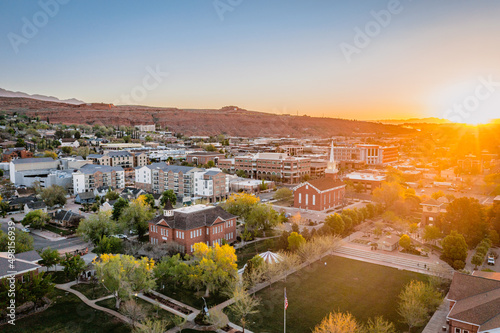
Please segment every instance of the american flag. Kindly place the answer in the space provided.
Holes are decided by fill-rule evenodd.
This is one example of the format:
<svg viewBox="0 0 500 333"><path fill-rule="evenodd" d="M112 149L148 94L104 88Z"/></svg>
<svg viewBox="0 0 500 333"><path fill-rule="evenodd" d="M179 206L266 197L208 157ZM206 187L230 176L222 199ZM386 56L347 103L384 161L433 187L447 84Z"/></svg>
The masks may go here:
<svg viewBox="0 0 500 333"><path fill-rule="evenodd" d="M288 305L288 300L286 294L286 287L285 289L284 293L285 291L284 306L285 310L287 309Z"/></svg>

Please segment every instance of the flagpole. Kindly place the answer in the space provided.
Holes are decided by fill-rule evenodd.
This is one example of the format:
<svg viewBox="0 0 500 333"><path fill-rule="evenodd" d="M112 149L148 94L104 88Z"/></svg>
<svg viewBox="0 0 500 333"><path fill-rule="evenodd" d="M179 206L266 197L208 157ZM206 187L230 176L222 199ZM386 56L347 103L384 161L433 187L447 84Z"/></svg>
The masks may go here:
<svg viewBox="0 0 500 333"><path fill-rule="evenodd" d="M284 305L284 333L286 333L286 302ZM284 290L285 300L287 299L286 292L286 287L284 287Z"/></svg>

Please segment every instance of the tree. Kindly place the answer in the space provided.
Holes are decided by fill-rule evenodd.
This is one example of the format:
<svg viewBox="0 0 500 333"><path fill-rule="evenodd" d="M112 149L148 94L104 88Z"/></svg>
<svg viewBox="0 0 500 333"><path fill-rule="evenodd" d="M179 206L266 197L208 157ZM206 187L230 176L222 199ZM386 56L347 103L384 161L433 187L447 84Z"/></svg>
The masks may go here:
<svg viewBox="0 0 500 333"><path fill-rule="evenodd" d="M245 332L245 328L247 323L248 316L253 314L258 313L258 306L260 305L260 301L256 298L248 293L239 283L235 283L232 292L232 296L234 303L229 306L229 309L239 321L243 329L243 333Z"/></svg>
<svg viewBox="0 0 500 333"><path fill-rule="evenodd" d="M259 204L254 207L248 215L246 219L246 225L249 229L254 230L259 230L266 231L271 229L280 223L280 215L269 205L263 204Z"/></svg>
<svg viewBox="0 0 500 333"><path fill-rule="evenodd" d="M394 182L388 183L390 182L383 182L380 187L375 189L373 192L373 197L376 202L383 204L386 208L390 208L396 201L402 198L404 194L404 190L402 186L398 183Z"/></svg>
<svg viewBox="0 0 500 333"><path fill-rule="evenodd" d="M164 207L168 201L172 204L173 207L175 207L177 199L177 198L173 190L167 190L163 192L161 197L160 200L160 204Z"/></svg>
<svg viewBox="0 0 500 333"><path fill-rule="evenodd" d="M142 321L140 326L135 327L133 331L133 333L164 333L167 329L168 324L169 326L169 321L163 320L155 320L147 319L143 321Z"/></svg>
<svg viewBox="0 0 500 333"><path fill-rule="evenodd" d="M441 234L439 228L435 226L431 225L427 225L424 229L424 233L423 237L426 242L433 242L438 239L440 238Z"/></svg>
<svg viewBox="0 0 500 333"><path fill-rule="evenodd" d="M299 234L296 232L292 232L288 237L288 249L293 252L296 252L302 245L306 243L306 241L303 236Z"/></svg>
<svg viewBox="0 0 500 333"><path fill-rule="evenodd" d="M121 214L124 209L129 206L129 202L126 199L119 197L115 203L114 202L112 213L112 219L116 221L118 221Z"/></svg>
<svg viewBox="0 0 500 333"><path fill-rule="evenodd" d="M153 216L153 212L151 208L139 197L138 199L133 201L129 206L124 209L119 219L119 223L124 227L128 228L135 231L140 238L147 232L149 227L148 222Z"/></svg>
<svg viewBox="0 0 500 333"><path fill-rule="evenodd" d="M259 203L260 199L252 194L240 193L234 193L229 197L224 205L225 210L234 215L240 216L246 220L246 219L253 209Z"/></svg>
<svg viewBox="0 0 500 333"><path fill-rule="evenodd" d="M108 190L108 192L104 195L104 199L106 199L110 201L118 200L120 197L118 193L116 191Z"/></svg>
<svg viewBox="0 0 500 333"><path fill-rule="evenodd" d="M116 304L118 310L122 301L130 298L132 294L143 291L147 291L155 287L155 282L153 274L154 261L145 257L138 260L131 256L127 255L116 255L102 254L94 260L95 269L99 280L106 290L112 293L115 298Z"/></svg>
<svg viewBox="0 0 500 333"><path fill-rule="evenodd" d="M453 266L455 266L455 261L460 261L465 262L468 252L468 247L464 237L460 234L453 230L451 233L442 240L443 255L443 259L445 260ZM456 269L461 269L457 267L453 267ZM461 263L457 263L458 265Z"/></svg>
<svg viewBox="0 0 500 333"><path fill-rule="evenodd" d="M103 236L109 236L115 234L119 229L118 224L110 219L109 213L105 212L99 212L98 214L94 214L83 220L80 223L77 230L77 234L81 236L85 241L91 241L95 245L101 240Z"/></svg>
<svg viewBox="0 0 500 333"><path fill-rule="evenodd" d="M205 288L205 297L209 297L211 291L215 291L222 287L226 286L233 281L237 274L237 270L235 249L228 245L220 246L217 242L214 247L210 247L204 243L196 243L193 247L194 250L193 255L195 261L190 267L189 277L194 285Z"/></svg>
<svg viewBox="0 0 500 333"><path fill-rule="evenodd" d="M439 191L432 193L431 198L435 200L439 199L440 198L445 196L445 193L443 191L439 190Z"/></svg>
<svg viewBox="0 0 500 333"><path fill-rule="evenodd" d="M81 255L72 255L68 253L66 253L65 258L62 259L60 263L64 268L65 276L71 279L77 279L79 275L83 272L86 266L86 264L84 260L79 256Z"/></svg>
<svg viewBox="0 0 500 333"><path fill-rule="evenodd" d="M72 147L68 146L65 146L61 148L62 152L67 155L68 155L72 153Z"/></svg>
<svg viewBox="0 0 500 333"><path fill-rule="evenodd" d="M486 218L486 214L484 208L476 198L462 197L456 199L446 207L446 213L438 219L437 224L443 232L448 233L452 230L455 230L464 236L467 243L470 247L475 247L482 239L488 235L489 226Z"/></svg>
<svg viewBox="0 0 500 333"><path fill-rule="evenodd" d="M99 240L100 241L96 245L93 251L93 252L97 254L110 253L114 254L122 252L123 248L123 240L115 237L109 237L105 235Z"/></svg>
<svg viewBox="0 0 500 333"><path fill-rule="evenodd" d="M52 249L49 247L43 251L39 253L42 259L40 262L41 265L47 267L47 269L51 269L49 268L56 265L61 261L61 257L59 253L56 249Z"/></svg>
<svg viewBox="0 0 500 333"><path fill-rule="evenodd" d="M223 311L216 307L214 307L209 310L209 313L208 320L211 325L215 326L216 329L220 329L228 325L229 321L229 320L227 316Z"/></svg>
<svg viewBox="0 0 500 333"><path fill-rule="evenodd" d="M47 206L52 207L58 204L62 206L66 204L66 190L62 187L57 185L53 185L49 187L42 190L41 198L45 203Z"/></svg>
<svg viewBox="0 0 500 333"><path fill-rule="evenodd" d="M474 266L475 264L475 270L477 270L477 267L483 264L484 260L484 255L482 255L478 253L477 253L472 257L471 262Z"/></svg>
<svg viewBox="0 0 500 333"><path fill-rule="evenodd" d="M150 208L154 208L155 206L155 200L152 194L144 194L146 195L141 195L139 198L143 197L142 198L145 204L147 204Z"/></svg>
<svg viewBox="0 0 500 333"><path fill-rule="evenodd" d="M25 232L15 229L13 235L10 230L9 233L3 233L0 229L0 252L7 252L9 248L9 244L13 242L15 243L15 254L30 251L34 249L33 245L34 241L32 236Z"/></svg>
<svg viewBox="0 0 500 333"><path fill-rule="evenodd" d="M354 317L351 313L332 312L326 317L313 329L313 333L357 333L361 331L361 326Z"/></svg>
<svg viewBox="0 0 500 333"><path fill-rule="evenodd" d="M175 316L172 321L173 321L174 325L179 328L179 332L182 332L182 329L183 327L186 323L187 322L185 318L179 316Z"/></svg>
<svg viewBox="0 0 500 333"><path fill-rule="evenodd" d="M24 226L28 225L33 228L37 229L41 229L43 227L50 221L50 217L48 214L41 210L34 210L25 215L25 216L21 222Z"/></svg>
<svg viewBox="0 0 500 333"><path fill-rule="evenodd" d="M369 319L366 326L365 327L365 333L396 333L396 330L394 324L386 320L381 316L380 316L373 318L375 319L369 318Z"/></svg>
<svg viewBox="0 0 500 333"><path fill-rule="evenodd" d="M333 234L337 235L341 235L344 232L345 226L344 222L339 214L335 213L334 215L328 215L325 220L325 224L329 227Z"/></svg>
<svg viewBox="0 0 500 333"><path fill-rule="evenodd" d="M293 191L290 189L286 187L283 187L279 189L274 193L274 199L279 201L282 200L289 200L293 198Z"/></svg>
<svg viewBox="0 0 500 333"><path fill-rule="evenodd" d="M407 250L411 249L412 245L411 243L411 239L408 235L404 234L405 235L402 235L399 241L399 245L405 250Z"/></svg>
<svg viewBox="0 0 500 333"><path fill-rule="evenodd" d="M44 153L44 157L50 157L54 159L55 160L56 160L58 156L57 155L55 152L51 151L45 151Z"/></svg>
<svg viewBox="0 0 500 333"><path fill-rule="evenodd" d="M146 319L147 315L146 311L142 305L138 304L135 300L131 299L124 302L120 309L120 312L124 314L127 317L131 319L132 323L132 327L135 328L137 323L145 319Z"/></svg>
<svg viewBox="0 0 500 333"><path fill-rule="evenodd" d="M409 333L413 327L419 327L426 323L427 320L430 316L439 306L442 300L442 295L428 283L412 280L402 291L399 296L400 299L398 313L403 317L404 321L409 327Z"/></svg>

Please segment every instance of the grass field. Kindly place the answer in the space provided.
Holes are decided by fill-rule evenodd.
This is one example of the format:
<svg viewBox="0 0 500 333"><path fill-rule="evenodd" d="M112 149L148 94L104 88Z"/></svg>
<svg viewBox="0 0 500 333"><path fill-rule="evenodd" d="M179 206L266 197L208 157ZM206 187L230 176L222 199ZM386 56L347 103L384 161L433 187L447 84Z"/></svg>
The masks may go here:
<svg viewBox="0 0 500 333"><path fill-rule="evenodd" d="M46 333L94 333L99 332L122 333L127 333L131 332L129 326L114 317L100 311L95 310L85 304L77 297L70 293L55 289L49 296L54 302L48 309L38 314L29 316L20 320L16 320L15 326L7 324L0 327L0 332L5 333L25 333L29 332Z"/></svg>
<svg viewBox="0 0 500 333"><path fill-rule="evenodd" d="M196 290L191 289L187 289L182 287L172 288L168 287L164 289L157 289L156 291L166 296L197 309L201 310L203 308L204 304L202 297L205 291L196 292ZM225 301L229 298L222 294L211 292L209 297L204 297L208 307L212 307Z"/></svg>
<svg viewBox="0 0 500 333"><path fill-rule="evenodd" d="M162 319L167 320L170 324L168 325L168 329L174 326L172 321L175 315L163 309L159 308L157 309L153 304L142 299L136 297L135 300L138 304L142 306L147 314L148 317L152 320ZM108 298L110 299L103 300L96 303L97 305L108 308L115 311L119 312L115 306L115 298Z"/></svg>
<svg viewBox="0 0 500 333"><path fill-rule="evenodd" d="M403 286L414 279L425 280L425 276L420 274L387 267L339 257L331 256L310 266L293 275L289 276L286 284L289 306L287 312L287 332L292 333L310 332L330 311L349 311L360 321L365 322L368 318L382 315L395 324L398 332L407 331L407 327L400 322L401 318L397 312L398 296ZM256 294L262 301L258 314L251 316L247 328L255 332L283 332L284 282L273 284L272 288L266 288ZM231 321L238 323L237 319L230 314ZM416 328L412 332L420 332Z"/></svg>
<svg viewBox="0 0 500 333"><path fill-rule="evenodd" d="M96 284L88 283L90 284L83 283L79 283L81 284L74 285L70 288L80 292L84 295L89 299L92 300L100 298L112 294L104 288L101 284Z"/></svg>
<svg viewBox="0 0 500 333"><path fill-rule="evenodd" d="M248 260L253 258L257 254L268 251L268 250L273 251L277 251L277 244L278 238L269 239L263 240L249 244L243 247L236 250L237 260L238 269L242 268Z"/></svg>

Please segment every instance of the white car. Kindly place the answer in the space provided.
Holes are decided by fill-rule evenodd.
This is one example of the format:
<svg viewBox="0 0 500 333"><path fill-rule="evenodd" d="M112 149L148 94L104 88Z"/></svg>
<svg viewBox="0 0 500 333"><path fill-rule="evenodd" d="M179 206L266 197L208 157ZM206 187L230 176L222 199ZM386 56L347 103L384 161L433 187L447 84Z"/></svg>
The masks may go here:
<svg viewBox="0 0 500 333"><path fill-rule="evenodd" d="M122 234L115 234L117 235L112 235L112 237L113 237L121 239L127 239L128 237L126 235Z"/></svg>
<svg viewBox="0 0 500 333"><path fill-rule="evenodd" d="M30 233L30 229L28 227L24 227L20 229L22 230L21 231L28 233Z"/></svg>
<svg viewBox="0 0 500 333"><path fill-rule="evenodd" d="M489 255L491 256L488 256L488 260L487 261L488 265L495 265L495 259L493 255Z"/></svg>

